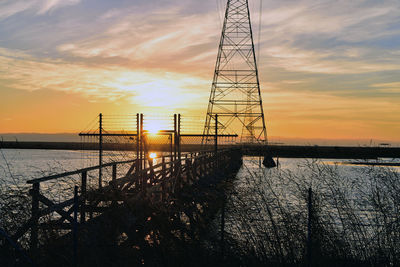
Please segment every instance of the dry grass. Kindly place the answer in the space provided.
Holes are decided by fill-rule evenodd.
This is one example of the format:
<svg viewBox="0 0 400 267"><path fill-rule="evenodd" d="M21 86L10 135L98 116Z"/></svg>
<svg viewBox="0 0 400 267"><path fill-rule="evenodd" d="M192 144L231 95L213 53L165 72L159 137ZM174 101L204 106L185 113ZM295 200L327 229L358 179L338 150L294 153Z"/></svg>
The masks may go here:
<svg viewBox="0 0 400 267"><path fill-rule="evenodd" d="M306 264L307 242L307 226L308 214L307 205L308 187L313 189L312 241L312 264L320 266L360 265L371 266L398 266L400 258L400 185L399 174L395 169L375 167L353 168L352 172L343 172L343 167L316 161L306 161L291 171L282 169L264 170L249 168L242 175L243 179L236 180L234 190L229 197L227 234L240 245L240 253L243 257L243 262L251 262L255 264L298 265Z"/></svg>

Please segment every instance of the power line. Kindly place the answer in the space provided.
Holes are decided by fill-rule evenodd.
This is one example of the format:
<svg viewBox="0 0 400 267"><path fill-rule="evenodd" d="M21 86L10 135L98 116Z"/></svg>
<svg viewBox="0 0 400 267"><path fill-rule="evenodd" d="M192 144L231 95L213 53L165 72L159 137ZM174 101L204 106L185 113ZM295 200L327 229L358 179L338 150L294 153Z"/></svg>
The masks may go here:
<svg viewBox="0 0 400 267"><path fill-rule="evenodd" d="M259 24L258 31L259 29L258 36L258 47L257 56L258 60L260 58L261 44L261 37L262 21L263 6L262 2L263 4L262 0L259 0L260 4L259 13Z"/></svg>

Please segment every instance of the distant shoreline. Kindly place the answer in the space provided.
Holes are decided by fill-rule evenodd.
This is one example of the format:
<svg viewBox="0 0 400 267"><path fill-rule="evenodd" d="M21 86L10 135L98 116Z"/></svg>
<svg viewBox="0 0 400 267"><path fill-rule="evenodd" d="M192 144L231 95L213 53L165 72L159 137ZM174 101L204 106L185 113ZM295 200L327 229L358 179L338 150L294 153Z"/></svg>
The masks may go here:
<svg viewBox="0 0 400 267"><path fill-rule="evenodd" d="M400 147L361 147L339 146L309 146L281 145L272 144L265 148L252 146L244 147L244 154L251 156L261 156L267 153L271 156L285 158L309 158L354 159L398 158L400 158ZM98 143L63 142L16 142L4 141L0 143L0 148L5 149L32 149L65 150L98 150ZM136 145L132 143L103 143L103 150L136 151ZM149 150L169 152L171 148L169 144L153 144L149 146ZM191 152L201 150L201 144L182 144L182 152ZM219 147L223 148L224 144Z"/></svg>
<svg viewBox="0 0 400 267"><path fill-rule="evenodd" d="M400 166L400 162L350 162L345 164L346 165L357 165L374 166L381 166L394 167L398 167Z"/></svg>
<svg viewBox="0 0 400 267"><path fill-rule="evenodd" d="M379 146L400 147L400 140L371 139L340 139L318 138L299 138L275 136L269 136L268 139L271 144L282 144L298 146L299 145L309 146L313 145L326 146L346 146L350 147L365 146ZM9 142L45 142L68 143L79 143L82 141L78 133L0 133L0 141Z"/></svg>

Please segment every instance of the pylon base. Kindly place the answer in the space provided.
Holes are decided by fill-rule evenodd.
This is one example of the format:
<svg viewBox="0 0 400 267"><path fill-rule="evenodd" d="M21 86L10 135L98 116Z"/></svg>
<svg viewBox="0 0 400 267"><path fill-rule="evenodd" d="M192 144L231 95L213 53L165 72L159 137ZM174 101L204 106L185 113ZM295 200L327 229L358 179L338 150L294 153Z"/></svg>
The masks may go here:
<svg viewBox="0 0 400 267"><path fill-rule="evenodd" d="M271 156L266 155L265 157L264 155L264 159L262 164L267 168L272 168L277 166L274 160Z"/></svg>

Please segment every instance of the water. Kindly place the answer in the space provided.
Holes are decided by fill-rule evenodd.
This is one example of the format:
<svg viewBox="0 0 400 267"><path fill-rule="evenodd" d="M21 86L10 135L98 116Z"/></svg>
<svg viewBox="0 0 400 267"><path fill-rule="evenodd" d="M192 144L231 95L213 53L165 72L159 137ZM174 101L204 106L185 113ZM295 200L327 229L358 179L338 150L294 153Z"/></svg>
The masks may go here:
<svg viewBox="0 0 400 267"><path fill-rule="evenodd" d="M1 183L23 184L28 180L79 169L97 165L99 164L98 159L98 152L94 151L51 150L35 150L13 149L0 149L0 179ZM134 152L128 152L120 153L112 152L104 152L103 158L103 162L106 163L113 159L120 161L134 159Z"/></svg>
<svg viewBox="0 0 400 267"><path fill-rule="evenodd" d="M28 180L38 178L45 176L74 170L91 166L98 165L98 151L81 151L59 150L34 150L12 149L0 149L0 184L10 183L23 185ZM370 167L359 165L350 165L346 164L350 160L319 160L317 164L326 164L331 165L338 164L339 171L348 176ZM284 170L299 171L299 166L305 166L303 165L313 160L295 159L279 159L280 168ZM111 159L124 160L134 159L134 152L104 152L104 162L109 162ZM247 167L253 170L259 169L259 158L246 157L243 162ZM392 159L383 159L387 162L399 162L400 160ZM392 167L398 170L400 170L400 167Z"/></svg>
<svg viewBox="0 0 400 267"><path fill-rule="evenodd" d="M318 190L327 186L324 175L336 175L337 183L347 187L348 197L357 201L361 192L371 190L363 187L364 183L359 179L363 179L361 174L372 169L379 169L380 167L347 164L350 160L334 160L289 159L285 158L279 159L279 168L266 169L262 165L259 157L245 157L243 166L238 173L236 187L249 186L245 181L249 174L255 176L270 177L276 190L282 199L291 199L289 192L295 186L301 184L305 187L312 187ZM25 181L46 176L98 165L98 151L77 151L43 150L0 149L0 189L5 190L9 188L27 188L31 186ZM70 196L73 192L73 185L80 185L80 174L41 184L42 189L50 188L55 191L64 192L69 191ZM134 152L104 152L103 162L131 160L135 158ZM98 170L88 172L88 186L94 188L98 187ZM104 168L103 173L103 184L107 186L107 179L111 179L111 168ZM118 177L122 177L129 168L129 164L117 168ZM286 180L287 185L279 182L287 176L294 176L292 180ZM399 162L399 159L383 159L387 162L394 161ZM400 167L392 167L392 169L400 171ZM155 159L153 164L157 164L159 160ZM54 194L60 196L59 192Z"/></svg>
<svg viewBox="0 0 400 267"><path fill-rule="evenodd" d="M262 166L260 157L245 157L243 166L238 173L236 187L248 186L245 179L250 173L254 176L267 176L271 178L281 198L290 200L289 190L300 183L307 187L312 187L318 190L326 186L322 180L319 168L325 168L324 174L337 175L337 182L349 188L350 194L349 198L357 200L359 196L358 192L369 190L359 186L355 188L352 183L364 185L360 180L360 173L366 172L372 168L381 168L361 165L348 165L349 160L334 160L289 159L285 158L279 159L279 168L266 169ZM9 188L27 189L31 186L25 181L37 178L98 165L98 151L40 150L0 149L0 190L5 191ZM80 175L78 174L40 184L42 189L52 189L57 197L61 196L60 192L69 192L65 197L70 197L73 193L73 185L80 185ZM104 152L103 162L131 160L135 158L134 152ZM88 172L88 186L92 188L98 188L98 170ZM112 170L109 166L103 170L103 185L107 185L111 177ZM131 165L125 165L119 165L117 171L118 177L122 177ZM294 176L294 179L286 181L287 185L279 184L283 176ZM160 160L155 158L154 164L158 164ZM400 167L391 168L399 171ZM394 159L384 159L388 162Z"/></svg>

